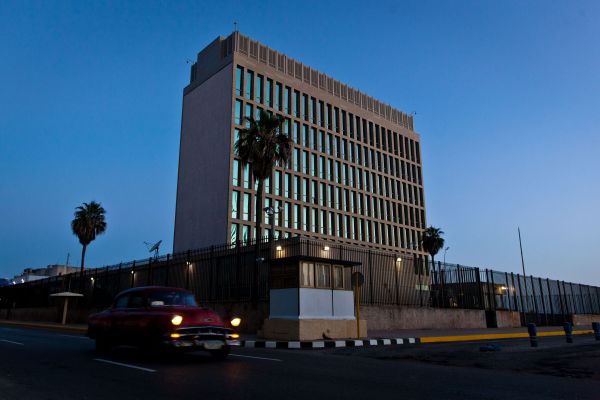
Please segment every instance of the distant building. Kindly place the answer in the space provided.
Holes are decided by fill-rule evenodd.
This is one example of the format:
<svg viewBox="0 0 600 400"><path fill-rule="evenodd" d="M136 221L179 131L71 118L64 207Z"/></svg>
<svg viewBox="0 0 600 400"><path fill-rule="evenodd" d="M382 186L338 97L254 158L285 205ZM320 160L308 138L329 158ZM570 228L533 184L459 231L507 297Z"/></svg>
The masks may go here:
<svg viewBox="0 0 600 400"><path fill-rule="evenodd" d="M36 268L38 269L28 268L24 269L23 274L17 275L12 279L11 283L15 284L28 282L47 278L71 273L78 272L80 268L74 266L58 265L49 265L44 268Z"/></svg>
<svg viewBox="0 0 600 400"><path fill-rule="evenodd" d="M235 31L227 38L219 37L201 51L191 69L191 79L184 91L174 241L174 251L179 252L220 243L252 240L255 235L255 184L249 167L243 164L232 149L240 131L248 125L244 117L257 117L262 110L285 117L283 131L295 141L289 166L277 166L265 185L264 207L272 207L282 211L274 216L274 233L276 237L304 236L336 242L424 256L420 243L426 221L420 137L413 127L413 117L344 84L310 67ZM265 222L263 235L268 235L271 222L266 215L261 215Z"/></svg>

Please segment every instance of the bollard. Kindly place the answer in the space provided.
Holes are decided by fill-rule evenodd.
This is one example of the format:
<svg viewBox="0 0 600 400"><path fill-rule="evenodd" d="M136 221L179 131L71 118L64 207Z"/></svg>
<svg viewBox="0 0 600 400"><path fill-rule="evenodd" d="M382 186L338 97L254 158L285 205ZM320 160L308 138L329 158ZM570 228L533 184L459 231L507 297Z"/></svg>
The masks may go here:
<svg viewBox="0 0 600 400"><path fill-rule="evenodd" d="M567 343L573 343L573 331L572 324L569 322L565 322L563 326L564 328L566 340Z"/></svg>
<svg viewBox="0 0 600 400"><path fill-rule="evenodd" d="M530 338L531 347L538 347L538 343L537 330L535 323L530 323L526 326L528 327L528 331Z"/></svg>
<svg viewBox="0 0 600 400"><path fill-rule="evenodd" d="M595 340L600 341L600 322L593 322L592 325L595 337Z"/></svg>

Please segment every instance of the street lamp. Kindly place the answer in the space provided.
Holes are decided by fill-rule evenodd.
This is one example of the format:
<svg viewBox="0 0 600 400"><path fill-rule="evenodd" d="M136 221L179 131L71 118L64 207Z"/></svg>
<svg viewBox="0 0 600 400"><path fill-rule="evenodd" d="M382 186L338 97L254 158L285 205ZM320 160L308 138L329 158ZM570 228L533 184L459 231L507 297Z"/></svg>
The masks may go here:
<svg viewBox="0 0 600 400"><path fill-rule="evenodd" d="M274 207L270 206L264 208L264 210L271 220L270 235L270 242L272 242L274 235L275 220L274 216L280 212L283 208L284 207L278 206Z"/></svg>
<svg viewBox="0 0 600 400"><path fill-rule="evenodd" d="M449 246L445 248L444 251L444 264L446 264L446 253L450 248Z"/></svg>

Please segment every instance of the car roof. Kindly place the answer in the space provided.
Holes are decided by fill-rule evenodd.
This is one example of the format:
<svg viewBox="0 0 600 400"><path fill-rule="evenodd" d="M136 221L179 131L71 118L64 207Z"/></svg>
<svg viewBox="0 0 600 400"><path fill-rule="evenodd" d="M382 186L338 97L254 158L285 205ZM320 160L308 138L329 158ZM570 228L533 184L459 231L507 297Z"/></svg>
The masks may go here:
<svg viewBox="0 0 600 400"><path fill-rule="evenodd" d="M187 293L192 293L186 289L174 287L158 286L145 286L143 287L137 287L128 289L119 293L117 297L128 294L142 292L146 293L149 292L176 291Z"/></svg>

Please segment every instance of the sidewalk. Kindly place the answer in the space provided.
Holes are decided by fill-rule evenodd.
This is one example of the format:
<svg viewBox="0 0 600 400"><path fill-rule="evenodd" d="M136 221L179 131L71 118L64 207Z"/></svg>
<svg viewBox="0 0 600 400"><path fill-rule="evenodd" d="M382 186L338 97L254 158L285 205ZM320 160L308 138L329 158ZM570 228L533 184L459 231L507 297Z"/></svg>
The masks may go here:
<svg viewBox="0 0 600 400"><path fill-rule="evenodd" d="M68 324L64 325L57 323L44 322L26 321L0 320L0 326L24 327L29 328L48 330L64 332L72 333L85 334L87 331L87 324Z"/></svg>

